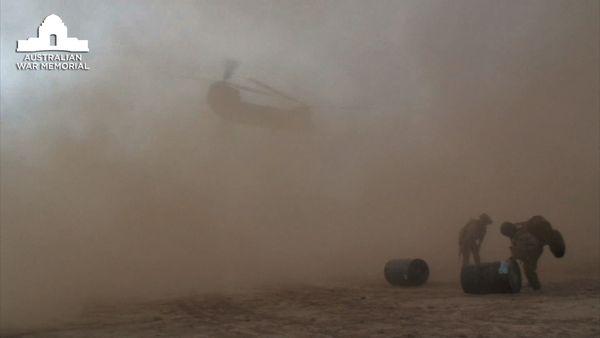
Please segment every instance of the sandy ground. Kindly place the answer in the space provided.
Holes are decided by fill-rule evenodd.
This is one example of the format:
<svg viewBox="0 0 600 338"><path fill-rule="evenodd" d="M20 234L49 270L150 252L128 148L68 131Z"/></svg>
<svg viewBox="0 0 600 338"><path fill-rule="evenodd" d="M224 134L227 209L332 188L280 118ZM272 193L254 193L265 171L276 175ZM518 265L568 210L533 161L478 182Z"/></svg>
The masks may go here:
<svg viewBox="0 0 600 338"><path fill-rule="evenodd" d="M246 337L250 336L271 337L362 337L370 336L399 337L600 337L600 279L576 279L562 282L547 282L542 292L534 292L526 288L518 295L491 295L479 296L465 295L456 283L431 283L419 288L397 288L381 283L334 287L300 286L224 295L208 295L124 305L94 306L87 309L77 321L57 327L31 332L21 332L14 337Z"/></svg>

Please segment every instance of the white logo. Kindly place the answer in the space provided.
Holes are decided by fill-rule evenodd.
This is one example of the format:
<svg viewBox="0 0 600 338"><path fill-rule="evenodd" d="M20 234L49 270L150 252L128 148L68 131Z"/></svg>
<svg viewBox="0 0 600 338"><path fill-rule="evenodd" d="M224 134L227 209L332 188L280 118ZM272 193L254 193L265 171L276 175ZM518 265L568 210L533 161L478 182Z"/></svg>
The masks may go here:
<svg viewBox="0 0 600 338"><path fill-rule="evenodd" d="M22 62L17 62L15 67L19 70L24 70L28 71L37 70L45 70L49 71L54 70L60 71L81 70L86 71L91 69L83 58L83 53L89 52L88 44L88 40L81 40L67 35L67 28L59 16L52 14L44 19L38 30L38 37L32 37L25 40L17 40L17 52L25 52ZM54 53L38 53L50 51Z"/></svg>
<svg viewBox="0 0 600 338"><path fill-rule="evenodd" d="M17 40L17 52L59 51L74 52L89 52L88 44L88 40L80 40L74 37L68 37L67 32L67 28L59 16L52 14L44 19L38 30L38 37L32 37L25 40Z"/></svg>

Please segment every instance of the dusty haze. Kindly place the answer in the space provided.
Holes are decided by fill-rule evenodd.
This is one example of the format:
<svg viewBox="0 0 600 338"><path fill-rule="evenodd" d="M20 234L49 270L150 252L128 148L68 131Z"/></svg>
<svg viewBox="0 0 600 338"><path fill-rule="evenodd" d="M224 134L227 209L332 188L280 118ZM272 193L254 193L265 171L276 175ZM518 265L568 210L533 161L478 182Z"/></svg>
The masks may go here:
<svg viewBox="0 0 600 338"><path fill-rule="evenodd" d="M458 276L457 231L470 218L485 210L494 220L484 245L483 260L506 259L508 242L497 231L502 220L520 221L541 213L567 238L567 256L559 261L546 252L541 261L541 280L599 268L599 3L595 1L191 1L2 1L1 11L1 250L0 299L2 328L24 327L48 320L64 319L89 302L153 298L293 283L323 283L380 278L385 260L395 257L421 257L429 262L433 279L455 280ZM313 128L293 131L228 123L212 112L205 99L210 84L221 79L226 58L240 61L232 82L255 78L290 94L311 107ZM15 52L16 40L33 36L42 19L53 12L63 18L71 36L89 40L91 52L83 57L92 69L87 72L16 71L15 65L24 55ZM255 95L245 100L265 100Z"/></svg>

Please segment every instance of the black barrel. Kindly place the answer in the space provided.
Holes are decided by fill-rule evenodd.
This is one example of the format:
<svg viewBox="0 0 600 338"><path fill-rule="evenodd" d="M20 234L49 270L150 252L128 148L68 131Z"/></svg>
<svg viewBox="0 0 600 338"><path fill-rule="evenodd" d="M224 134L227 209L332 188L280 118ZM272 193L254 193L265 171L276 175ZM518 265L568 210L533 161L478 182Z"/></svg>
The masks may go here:
<svg viewBox="0 0 600 338"><path fill-rule="evenodd" d="M476 294L499 293L519 293L521 288L521 275L519 266L514 259L502 262L484 263L477 265L468 265L463 267L461 273L461 285L465 293Z"/></svg>
<svg viewBox="0 0 600 338"><path fill-rule="evenodd" d="M392 259L386 263L384 270L385 279L391 284L397 286L419 286L425 283L429 276L429 269L427 263L421 259Z"/></svg>

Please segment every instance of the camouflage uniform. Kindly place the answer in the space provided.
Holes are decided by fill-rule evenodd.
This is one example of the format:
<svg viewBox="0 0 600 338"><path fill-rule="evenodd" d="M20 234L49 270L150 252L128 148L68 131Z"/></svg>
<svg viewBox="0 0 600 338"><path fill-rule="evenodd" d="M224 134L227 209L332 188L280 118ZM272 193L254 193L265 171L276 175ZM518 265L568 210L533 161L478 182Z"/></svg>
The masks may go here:
<svg viewBox="0 0 600 338"><path fill-rule="evenodd" d="M540 289L541 287L536 270L537 270L537 263L543 251L543 242L527 230L526 224L517 225L517 229L514 235L511 239L511 250L512 258L515 259L520 260L522 263L525 275L531 287L536 290Z"/></svg>
<svg viewBox="0 0 600 338"><path fill-rule="evenodd" d="M476 264L480 264L480 257L479 253L482 242L486 234L488 224L491 224L491 220L488 215L482 214L479 219L471 219L461 230L459 234L459 255L462 256L462 266L468 265L470 256L472 253L475 263Z"/></svg>
<svg viewBox="0 0 600 338"><path fill-rule="evenodd" d="M528 280L531 287L538 291L541 287L537 274L537 262L543 252L543 247L551 241L554 232L549 222L541 216L534 216L527 221L514 224L506 222L501 225L501 232L506 236L511 238L511 250L512 258L522 262L525 275Z"/></svg>

